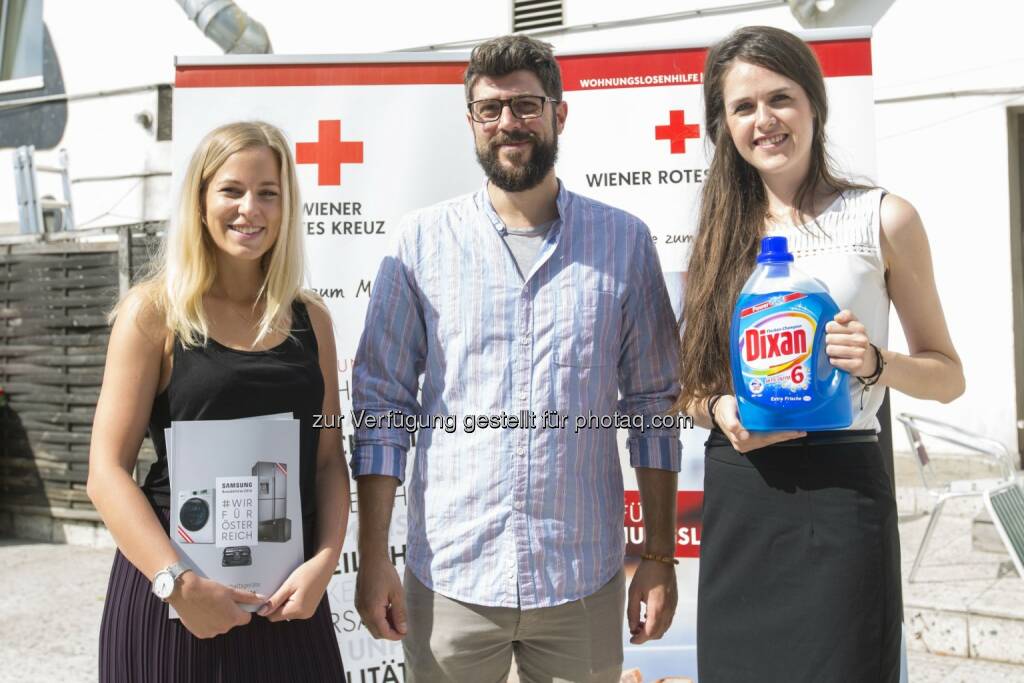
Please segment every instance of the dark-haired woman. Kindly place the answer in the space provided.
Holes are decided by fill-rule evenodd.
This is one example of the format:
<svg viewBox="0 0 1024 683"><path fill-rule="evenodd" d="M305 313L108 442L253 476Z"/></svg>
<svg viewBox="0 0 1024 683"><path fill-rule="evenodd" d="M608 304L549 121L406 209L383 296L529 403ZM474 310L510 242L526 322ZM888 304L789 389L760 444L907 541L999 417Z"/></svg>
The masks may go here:
<svg viewBox="0 0 1024 683"><path fill-rule="evenodd" d="M883 190L847 182L831 169L824 144L827 106L823 76L810 48L793 35L772 27L740 28L709 51L704 74L706 126L715 151L703 192L699 229L690 262L685 303L683 406L712 432L706 450L704 520L698 606L698 663L701 683L760 681L877 683L899 680L900 568L895 500L877 441L877 414L886 386L919 398L950 402L964 391L962 368L947 329L934 280L928 244L920 218L908 202ZM826 351L833 365L850 373L854 421L848 430L820 433L747 431L740 422L729 372L728 344L731 309L753 267L760 239L767 235L787 236L799 268L825 283L842 311L827 326ZM909 356L886 349L889 302L895 304L908 342Z"/></svg>

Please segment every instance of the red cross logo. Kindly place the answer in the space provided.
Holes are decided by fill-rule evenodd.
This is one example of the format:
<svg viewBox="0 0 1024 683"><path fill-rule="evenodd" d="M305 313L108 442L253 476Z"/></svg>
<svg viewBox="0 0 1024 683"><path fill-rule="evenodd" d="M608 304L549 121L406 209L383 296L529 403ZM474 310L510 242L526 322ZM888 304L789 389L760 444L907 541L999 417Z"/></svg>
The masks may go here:
<svg viewBox="0 0 1024 683"><path fill-rule="evenodd" d="M301 142L296 144L296 164L318 164L318 185L341 185L341 163L363 163L363 142L345 142L341 140L341 120L320 120L318 142Z"/></svg>
<svg viewBox="0 0 1024 683"><path fill-rule="evenodd" d="M699 125L695 124L684 124L684 110L671 110L669 114L669 124L655 126L655 140L670 140L670 154L682 154L686 152L686 140L690 138L700 138Z"/></svg>

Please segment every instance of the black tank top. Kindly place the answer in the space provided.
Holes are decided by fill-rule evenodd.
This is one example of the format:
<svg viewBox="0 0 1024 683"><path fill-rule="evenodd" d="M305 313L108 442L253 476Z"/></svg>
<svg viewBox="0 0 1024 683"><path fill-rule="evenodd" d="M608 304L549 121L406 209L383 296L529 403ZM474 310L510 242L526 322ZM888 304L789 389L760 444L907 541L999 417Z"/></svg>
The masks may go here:
<svg viewBox="0 0 1024 683"><path fill-rule="evenodd" d="M169 508L170 490L164 429L168 428L172 420L222 420L290 412L300 423L300 483L305 553L307 558L311 556L315 534L316 489L315 482L318 430L314 429L314 416L322 412L324 384L319 362L317 343L305 304L295 301L292 306L292 334L276 347L265 351L242 351L228 348L210 339L205 346L185 349L177 339L174 344L172 373L168 387L154 399L148 430L158 457L146 476L142 489L155 507Z"/></svg>

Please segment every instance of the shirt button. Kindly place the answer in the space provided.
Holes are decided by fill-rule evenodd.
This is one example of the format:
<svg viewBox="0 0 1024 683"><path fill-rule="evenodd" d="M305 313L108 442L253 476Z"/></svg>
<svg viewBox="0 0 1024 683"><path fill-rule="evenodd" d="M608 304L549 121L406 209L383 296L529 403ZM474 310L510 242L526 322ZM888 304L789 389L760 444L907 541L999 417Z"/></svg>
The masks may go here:
<svg viewBox="0 0 1024 683"><path fill-rule="evenodd" d="M525 335L521 337L520 343L523 345L527 345L531 342L528 335Z"/></svg>
<svg viewBox="0 0 1024 683"><path fill-rule="evenodd" d="M517 454L521 457L525 457L526 455L526 449L524 448L519 448L517 452Z"/></svg>
<svg viewBox="0 0 1024 683"><path fill-rule="evenodd" d="M514 508L517 510L521 511L523 508L523 503L521 500L518 500L514 501Z"/></svg>

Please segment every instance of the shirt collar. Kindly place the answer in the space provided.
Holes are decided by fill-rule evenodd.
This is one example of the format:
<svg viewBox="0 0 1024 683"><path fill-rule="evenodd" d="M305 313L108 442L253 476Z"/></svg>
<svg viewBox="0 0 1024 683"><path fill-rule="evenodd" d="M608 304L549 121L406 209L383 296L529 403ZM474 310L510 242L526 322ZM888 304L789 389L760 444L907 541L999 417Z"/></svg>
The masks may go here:
<svg viewBox="0 0 1024 683"><path fill-rule="evenodd" d="M482 187L477 194L476 200L477 206L481 208L494 229L501 235L507 234L507 229L493 206L487 190L489 180L485 180ZM552 226L552 230L558 228L560 224L564 225L567 221L571 202L571 194L565 187L563 182L558 178L558 192L556 198L556 206L558 214L558 218Z"/></svg>

